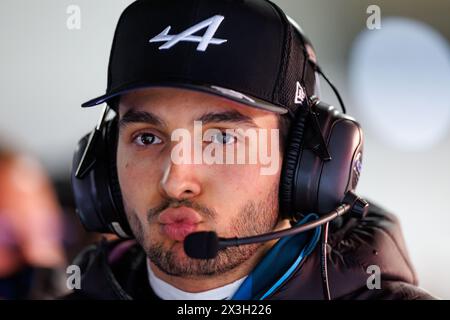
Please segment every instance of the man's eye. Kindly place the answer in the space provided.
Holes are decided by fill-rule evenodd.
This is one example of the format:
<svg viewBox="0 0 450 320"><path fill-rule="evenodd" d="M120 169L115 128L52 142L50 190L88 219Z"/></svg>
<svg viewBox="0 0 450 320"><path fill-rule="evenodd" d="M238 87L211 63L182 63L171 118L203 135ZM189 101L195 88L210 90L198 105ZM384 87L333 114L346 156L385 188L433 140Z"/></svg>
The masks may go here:
<svg viewBox="0 0 450 320"><path fill-rule="evenodd" d="M137 135L134 139L134 141L137 145L142 146L150 145L154 144L158 144L162 142L162 140L153 134L149 133L144 133Z"/></svg>
<svg viewBox="0 0 450 320"><path fill-rule="evenodd" d="M236 137L232 135L225 132L220 132L213 134L211 137L211 142L213 143L217 143L225 145L232 144L236 142Z"/></svg>

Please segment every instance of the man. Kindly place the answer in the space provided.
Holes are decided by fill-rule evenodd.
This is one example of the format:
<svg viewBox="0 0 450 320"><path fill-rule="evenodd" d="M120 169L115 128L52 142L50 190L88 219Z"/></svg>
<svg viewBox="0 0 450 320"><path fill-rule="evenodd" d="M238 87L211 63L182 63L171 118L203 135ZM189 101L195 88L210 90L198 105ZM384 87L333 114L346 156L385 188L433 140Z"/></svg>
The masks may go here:
<svg viewBox="0 0 450 320"><path fill-rule="evenodd" d="M362 139L355 147L350 160L351 170L339 167L331 172L345 172L345 188L333 202L326 196L315 207L319 216L346 208L362 215L360 220L345 216L333 220L330 226L330 242L326 245L328 224L277 240L219 248L215 253L213 240L207 237L195 242L191 236L202 231L214 231L222 238L244 238L306 225L319 217L304 207L304 202L286 200L295 186L290 186L291 175L307 176L291 169L290 161L299 162L302 144L316 153L321 162L339 163L331 141L325 142L322 115L335 118L332 111L311 112L311 105L321 105L315 97L317 67L312 49L294 22L272 3L264 0L175 1L135 1L126 9L119 20L111 53L107 94L82 105L88 107L106 102L117 114L113 120L105 122L107 109L99 125L89 138L85 137L75 155L73 183L80 216L88 230L111 231L122 237L134 236L135 240L108 242L89 248L75 261L83 273L80 287L68 299L238 299L425 299L431 297L416 286L417 278L408 258L397 220L373 204L365 217L365 201L343 199L356 185L359 174ZM375 266L379 270L371 283L367 269ZM343 138L337 142L341 147L350 142ZM307 187L300 190L291 197L308 192ZM322 247L318 245L322 234Z"/></svg>

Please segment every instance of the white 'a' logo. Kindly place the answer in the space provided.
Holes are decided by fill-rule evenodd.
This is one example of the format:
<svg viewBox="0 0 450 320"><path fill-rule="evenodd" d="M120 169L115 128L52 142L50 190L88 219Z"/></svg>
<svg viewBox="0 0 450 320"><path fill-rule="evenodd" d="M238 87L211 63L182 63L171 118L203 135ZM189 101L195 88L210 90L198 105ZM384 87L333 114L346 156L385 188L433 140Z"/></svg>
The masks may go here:
<svg viewBox="0 0 450 320"><path fill-rule="evenodd" d="M169 49L171 48L179 42L183 41L192 42L198 42L199 44L196 51L206 51L209 44L219 45L224 43L228 41L224 39L213 38L213 37L224 18L225 17L220 15L216 15L199 23L187 29L181 33L177 35L169 35L170 29L171 31L171 26L169 26L156 36L149 41L150 43L157 42L166 42L161 46L159 48L160 50ZM193 35L202 29L206 28L208 27L203 37Z"/></svg>

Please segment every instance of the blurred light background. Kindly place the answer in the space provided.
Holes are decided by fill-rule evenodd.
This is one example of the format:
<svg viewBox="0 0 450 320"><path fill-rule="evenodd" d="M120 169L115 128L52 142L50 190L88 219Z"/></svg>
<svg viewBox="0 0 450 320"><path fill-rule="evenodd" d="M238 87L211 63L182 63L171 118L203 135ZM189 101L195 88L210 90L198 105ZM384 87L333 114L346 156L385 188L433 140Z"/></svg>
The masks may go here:
<svg viewBox="0 0 450 320"><path fill-rule="evenodd" d="M378 1L356 0L275 0L289 15L297 20L313 43L318 55L319 63L340 90L347 105L348 112L359 120L366 132L364 167L358 192L380 203L400 217L411 257L418 272L421 286L439 297L450 299L450 253L445 247L450 241L450 138L450 0L417 1L405 0ZM81 103L104 92L106 88L108 58L115 25L121 12L132 0L40 0L1 0L0 8L0 141L35 155L41 160L51 175L63 205L70 207L72 203L69 181L72 154L79 138L94 127L100 114L100 109L80 110ZM71 5L79 6L81 15L81 28L72 30L67 27L67 8ZM381 28L372 30L367 27L367 20L373 14L366 11L371 4L380 7ZM322 99L331 103L337 102L322 80Z"/></svg>

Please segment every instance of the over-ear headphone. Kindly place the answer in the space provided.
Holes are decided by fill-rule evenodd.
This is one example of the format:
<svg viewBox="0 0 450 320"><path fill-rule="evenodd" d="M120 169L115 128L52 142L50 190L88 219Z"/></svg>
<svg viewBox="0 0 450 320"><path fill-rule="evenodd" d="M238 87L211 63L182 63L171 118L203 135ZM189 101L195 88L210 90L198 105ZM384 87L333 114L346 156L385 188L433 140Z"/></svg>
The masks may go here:
<svg viewBox="0 0 450 320"><path fill-rule="evenodd" d="M281 212L286 214L286 218L295 213L295 218L311 212L322 214L329 212L338 206L343 200L348 191L353 191L356 187L360 175L363 147L363 135L359 124L353 119L338 111L334 107L315 99L310 112L305 115L299 115L293 122L283 162L283 166L280 184L280 204Z"/></svg>
<svg viewBox="0 0 450 320"><path fill-rule="evenodd" d="M109 108L106 107L97 126L90 134L86 135L79 141L78 146L74 154L71 180L76 206L76 210L84 227L89 231L105 233L114 233L123 238L128 238L133 236L125 214L120 187L117 174L116 161L118 131L117 118L105 121Z"/></svg>
<svg viewBox="0 0 450 320"><path fill-rule="evenodd" d="M334 107L321 101L313 95L304 100L304 103L297 112L291 126L286 151L284 156L280 187L280 211L285 217L297 219L308 213L314 212L320 216L331 211L341 204L348 193L355 190L358 182L362 166L363 144L364 140L362 130L358 122L347 115L344 103L337 89L326 76L317 63L313 46L296 21L285 14L286 19L293 28L295 34L303 44L304 65L301 82L304 86L305 78L309 73L313 73L316 80L315 93L319 91L318 86L319 77L323 76L336 95L342 108L342 113Z"/></svg>
<svg viewBox="0 0 450 320"><path fill-rule="evenodd" d="M305 214L313 212L319 215L324 214L337 207L344 199L348 191L353 191L356 187L360 174L363 149L363 134L359 125L355 120L315 97L311 96L306 99L306 106L297 112L292 122L283 161L279 193L281 215L286 218L297 219ZM121 237L133 237L125 212L117 174L116 159L118 130L116 118L105 121L110 107L106 106L98 125L92 132L81 139L74 154L71 180L78 214L86 230L107 233L114 233ZM317 64L309 59L305 59L313 70L322 74L327 81ZM307 42L300 29L291 22L302 41Z"/></svg>

